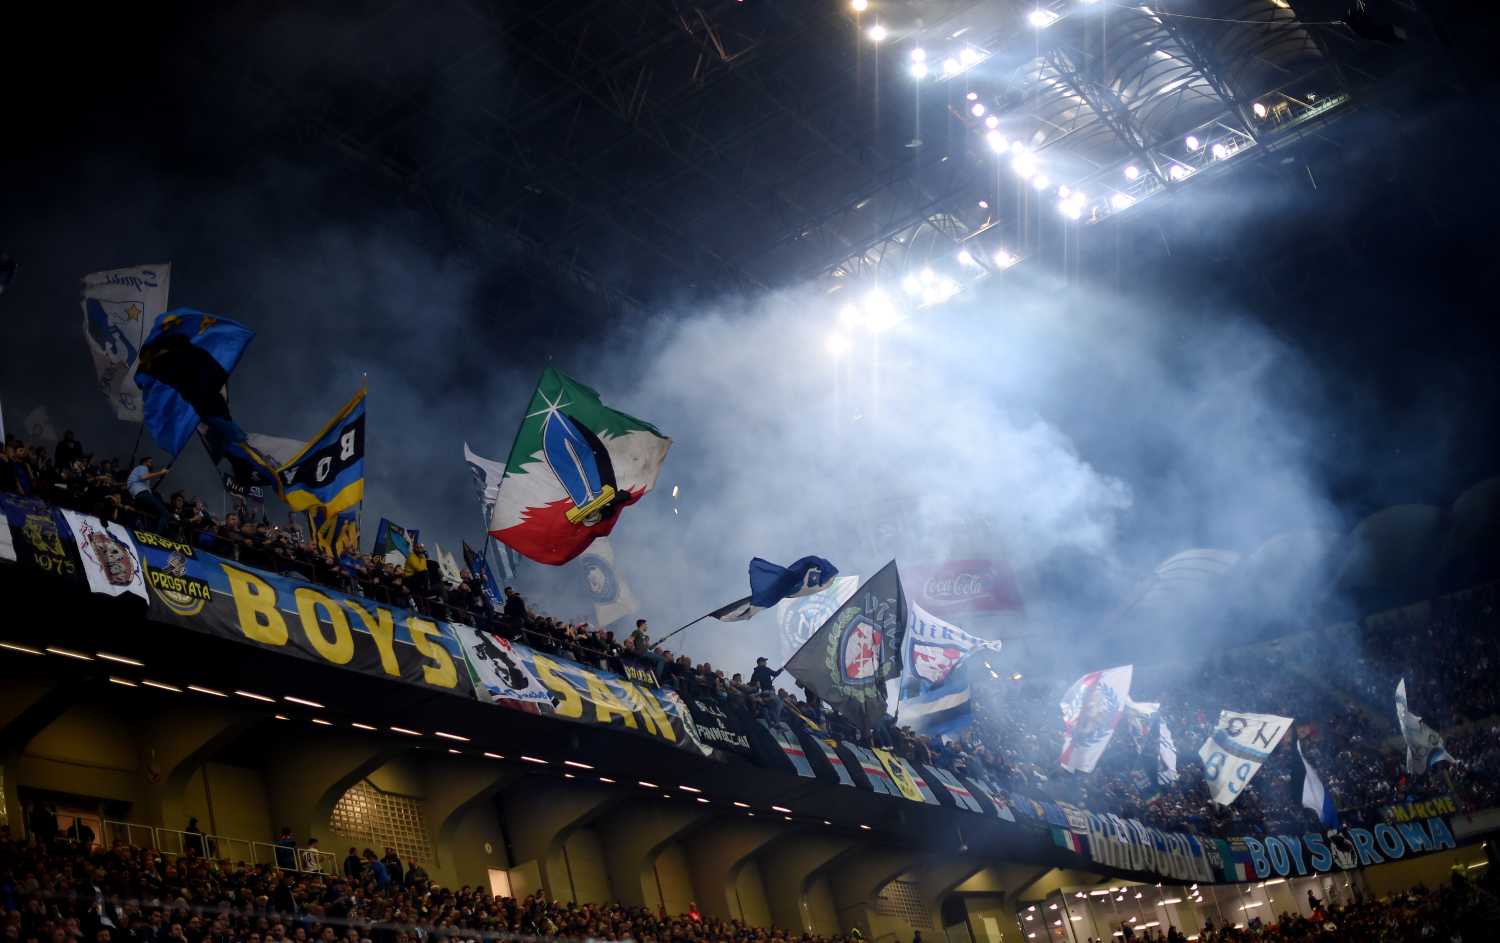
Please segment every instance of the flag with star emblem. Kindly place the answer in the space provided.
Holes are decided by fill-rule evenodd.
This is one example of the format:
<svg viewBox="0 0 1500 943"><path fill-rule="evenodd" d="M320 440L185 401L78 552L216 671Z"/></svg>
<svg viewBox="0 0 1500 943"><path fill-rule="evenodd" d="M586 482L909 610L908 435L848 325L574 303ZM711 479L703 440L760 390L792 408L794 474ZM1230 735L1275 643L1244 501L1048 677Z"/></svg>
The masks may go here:
<svg viewBox="0 0 1500 943"><path fill-rule="evenodd" d="M84 335L95 367L99 387L119 420L141 423L143 398L134 380L140 352L150 328L167 307L171 272L170 263L97 272L82 277L82 302Z"/></svg>
<svg viewBox="0 0 1500 943"><path fill-rule="evenodd" d="M886 682L902 675L902 650L910 616L910 612L894 560L856 590L785 664L785 670L846 718L868 731L886 715Z"/></svg>
<svg viewBox="0 0 1500 943"><path fill-rule="evenodd" d="M509 456L496 494L490 522L490 535L529 559L549 565L561 565L578 556L596 539L612 532L621 512L653 488L672 441L649 423L605 406L597 392L551 367L545 369L531 400Z"/></svg>

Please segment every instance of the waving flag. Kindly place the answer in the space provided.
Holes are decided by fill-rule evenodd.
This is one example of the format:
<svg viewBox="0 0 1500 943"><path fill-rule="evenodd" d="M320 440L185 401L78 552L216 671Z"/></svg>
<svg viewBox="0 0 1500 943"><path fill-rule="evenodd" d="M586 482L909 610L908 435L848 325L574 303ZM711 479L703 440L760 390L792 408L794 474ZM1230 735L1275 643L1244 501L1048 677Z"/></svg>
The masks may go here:
<svg viewBox="0 0 1500 943"><path fill-rule="evenodd" d="M910 613L894 560L853 593L786 663L785 670L831 705L835 711L864 728L871 729L886 715L886 682L899 677L902 669L902 651Z"/></svg>
<svg viewBox="0 0 1500 943"><path fill-rule="evenodd" d="M1296 748L1303 767L1303 784L1301 792L1302 805L1317 814L1324 827L1328 829L1339 829L1339 818L1332 794L1327 791L1323 783L1303 753L1301 741L1297 740Z"/></svg>
<svg viewBox="0 0 1500 943"><path fill-rule="evenodd" d="M1443 761L1453 762L1453 758L1446 750L1441 736L1425 724L1420 717L1409 710L1403 677L1396 688L1396 708L1398 723L1407 746L1406 768L1409 774L1424 773L1430 766Z"/></svg>
<svg viewBox="0 0 1500 943"><path fill-rule="evenodd" d="M952 732L965 726L971 719L970 683L967 672L962 669L970 657L981 653L998 654L1002 642L980 638L930 613L915 603L911 603L911 622L906 638L900 703L898 713L902 722L929 736Z"/></svg>
<svg viewBox="0 0 1500 943"><path fill-rule="evenodd" d="M750 595L720 608L709 614L720 621L744 621L786 599L806 597L821 592L838 574L837 568L827 560L816 556L806 556L784 568L758 557L752 559L749 565Z"/></svg>
<svg viewBox="0 0 1500 943"><path fill-rule="evenodd" d="M1129 691L1133 673L1133 664L1085 674L1068 689L1061 704L1065 739L1060 761L1062 768L1074 772L1091 773L1109 744L1130 700Z"/></svg>
<svg viewBox="0 0 1500 943"><path fill-rule="evenodd" d="M418 541L418 532L414 530L410 531L381 517L376 533L371 554L380 558L389 565L405 568L412 555L413 547Z"/></svg>
<svg viewBox="0 0 1500 943"><path fill-rule="evenodd" d="M1200 749L1199 756L1204 765L1204 778L1214 803L1226 806L1232 804L1267 760L1293 723L1293 717L1226 711L1221 711L1216 728Z"/></svg>
<svg viewBox="0 0 1500 943"><path fill-rule="evenodd" d="M605 406L595 391L549 366L542 375L519 430L498 489L490 523L490 534L530 560L558 566L578 556L595 538L611 533L622 510L642 498L654 485L672 441L648 423Z"/></svg>
<svg viewBox="0 0 1500 943"><path fill-rule="evenodd" d="M319 548L336 556L357 551L359 542L357 520L364 493L365 401L366 391L362 388L300 451L278 469L277 478L283 498L294 511L306 513L314 542Z"/></svg>
<svg viewBox="0 0 1500 943"><path fill-rule="evenodd" d="M503 603L500 589L492 572L483 555L473 550L465 541L462 548L465 565L473 578L478 581L480 590L491 609L497 612L501 610Z"/></svg>
<svg viewBox="0 0 1500 943"><path fill-rule="evenodd" d="M143 419L141 392L135 381L139 358L149 328L167 308L172 265L166 263L90 273L82 278L83 330L95 368L99 386L119 420L139 422Z"/></svg>
<svg viewBox="0 0 1500 943"><path fill-rule="evenodd" d="M246 434L232 419L224 391L229 378L255 333L237 322L189 309L178 309L160 316L141 349L135 380L143 395L142 420L159 447L173 456L179 454L190 436L202 425L215 460L228 455L234 458L237 449L251 452L246 443Z"/></svg>

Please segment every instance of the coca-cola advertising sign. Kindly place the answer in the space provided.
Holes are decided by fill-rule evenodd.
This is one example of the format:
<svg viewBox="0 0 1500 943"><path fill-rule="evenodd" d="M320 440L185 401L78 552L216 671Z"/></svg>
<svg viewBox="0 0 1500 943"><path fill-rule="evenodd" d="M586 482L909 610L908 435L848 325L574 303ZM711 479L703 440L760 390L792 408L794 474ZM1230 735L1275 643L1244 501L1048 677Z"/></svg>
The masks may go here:
<svg viewBox="0 0 1500 943"><path fill-rule="evenodd" d="M1022 604L1012 571L1006 562L990 559L971 559L950 561L914 567L907 576L908 590L921 606L936 614L947 614L980 611L1019 610Z"/></svg>

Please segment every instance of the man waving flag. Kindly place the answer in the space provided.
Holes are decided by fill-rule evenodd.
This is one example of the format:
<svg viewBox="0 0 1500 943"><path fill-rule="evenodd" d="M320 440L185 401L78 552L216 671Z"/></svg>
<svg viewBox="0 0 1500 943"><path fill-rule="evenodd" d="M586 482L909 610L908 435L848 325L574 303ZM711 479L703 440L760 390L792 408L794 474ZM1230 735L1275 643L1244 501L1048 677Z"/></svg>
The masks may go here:
<svg viewBox="0 0 1500 943"><path fill-rule="evenodd" d="M509 456L497 493L490 523L490 534L530 560L558 566L578 556L594 539L610 534L621 512L653 488L672 441L649 423L603 405L597 392L551 367L545 370L535 390Z"/></svg>

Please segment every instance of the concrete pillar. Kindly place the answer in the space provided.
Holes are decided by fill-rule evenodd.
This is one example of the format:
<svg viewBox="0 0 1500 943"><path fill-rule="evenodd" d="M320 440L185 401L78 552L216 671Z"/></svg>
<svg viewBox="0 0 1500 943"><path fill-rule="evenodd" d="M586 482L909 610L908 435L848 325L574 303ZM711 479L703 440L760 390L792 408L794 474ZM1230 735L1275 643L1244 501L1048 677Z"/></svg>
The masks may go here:
<svg viewBox="0 0 1500 943"><path fill-rule="evenodd" d="M443 761L427 765L424 808L437 860L425 866L442 885L457 887L467 884L488 888L488 868L507 868L503 834L493 797L523 775L519 770L503 767L491 760L450 757Z"/></svg>
<svg viewBox="0 0 1500 943"><path fill-rule="evenodd" d="M838 917L844 931L858 926L867 939L876 939L875 901L880 889L891 881L917 866L925 857L921 852L888 848L866 848L861 846L850 850L823 869L831 884Z"/></svg>
<svg viewBox="0 0 1500 943"><path fill-rule="evenodd" d="M687 801L673 802L645 800L625 805L607 815L599 825L605 848L606 864L611 886L617 900L629 906L647 906L647 896L644 884L649 866L668 842L691 825L709 817L705 806Z"/></svg>
<svg viewBox="0 0 1500 943"><path fill-rule="evenodd" d="M20 759L26 745L74 703L78 693L76 689L48 679L7 677L0 684L0 768L4 771L2 807L13 834L18 837L26 834L25 816L19 799Z"/></svg>
<svg viewBox="0 0 1500 943"><path fill-rule="evenodd" d="M813 932L803 905L803 898L808 884L814 874L854 845L853 840L846 837L791 832L768 844L758 855L772 918L776 926L798 933ZM837 928L819 928L816 932L837 932Z"/></svg>
<svg viewBox="0 0 1500 943"><path fill-rule="evenodd" d="M703 915L725 919L735 919L741 916L734 904L734 887L739 869L758 851L787 830L769 821L734 818L709 823L693 831L688 842L688 857L692 868L695 897Z"/></svg>
<svg viewBox="0 0 1500 943"><path fill-rule="evenodd" d="M327 834L331 813L336 802L352 786L394 758L410 751L409 745L382 737L329 732L324 733L288 722L276 722L278 726L270 729L269 734L284 732L266 772L271 810L276 829L289 825L297 837Z"/></svg>
<svg viewBox="0 0 1500 943"><path fill-rule="evenodd" d="M551 779L522 777L501 792L501 814L509 849L508 867L512 870L512 881L518 895L540 888L549 899L569 899L567 875L549 863L558 857L556 853L574 830L593 820L623 797L622 787L569 781L561 783Z"/></svg>
<svg viewBox="0 0 1500 943"><path fill-rule="evenodd" d="M146 786L143 796L143 808L131 813L137 821L173 829L183 829L189 815L198 816L204 831L210 831L212 826L206 810L185 797L189 780L210 758L238 740L248 731L264 721L263 716L229 709L215 709L215 705L198 703L191 710L153 711L141 719L141 768L146 771ZM176 845L168 840L163 846L176 851ZM261 836L245 836L265 840Z"/></svg>

